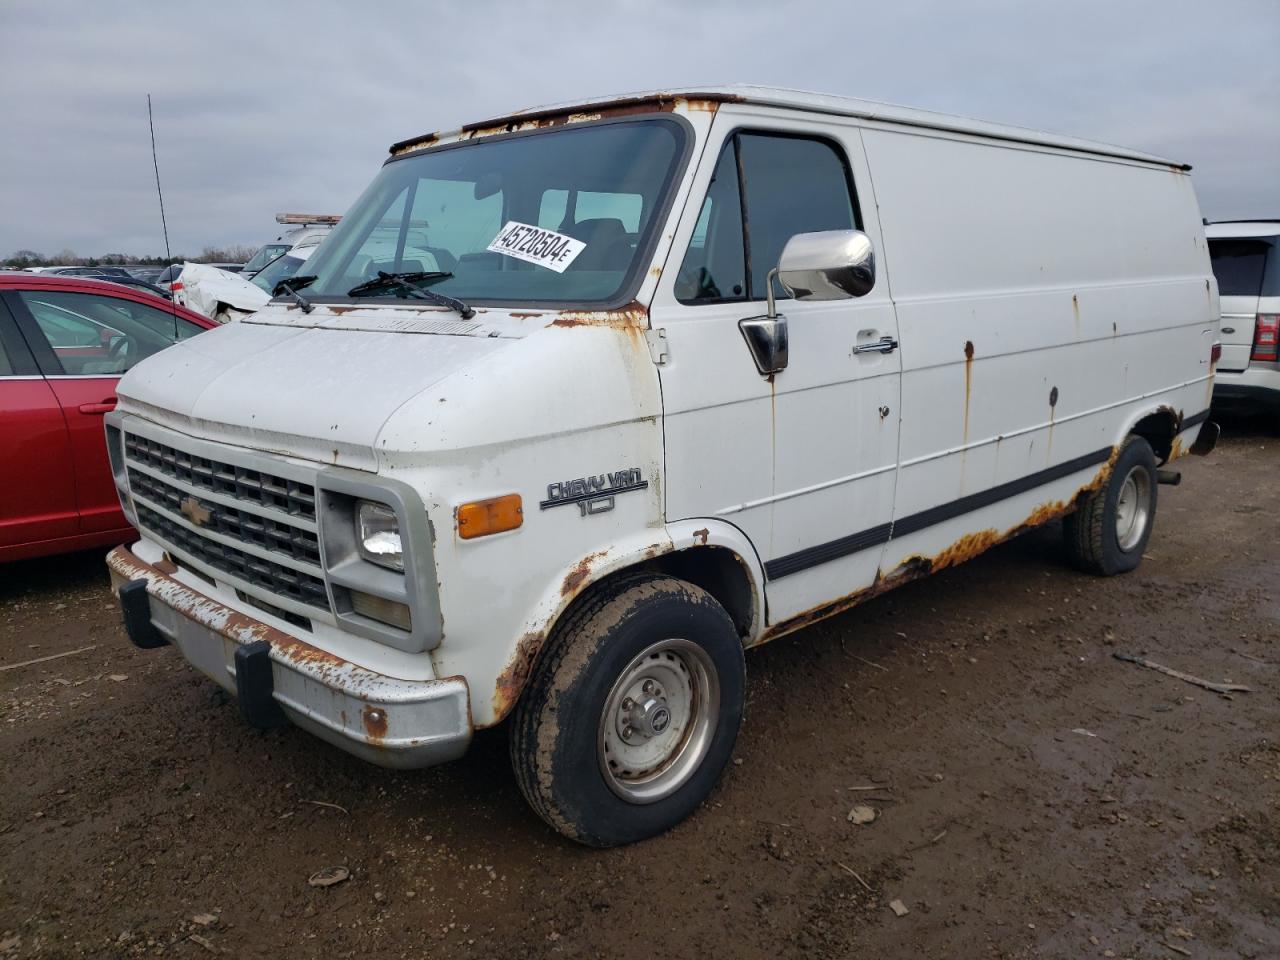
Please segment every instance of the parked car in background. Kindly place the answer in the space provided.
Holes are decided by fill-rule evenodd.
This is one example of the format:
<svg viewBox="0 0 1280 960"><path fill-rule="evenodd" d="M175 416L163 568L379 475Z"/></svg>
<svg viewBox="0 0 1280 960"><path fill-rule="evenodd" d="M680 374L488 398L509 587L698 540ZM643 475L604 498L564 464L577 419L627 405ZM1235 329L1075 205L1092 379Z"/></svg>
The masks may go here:
<svg viewBox="0 0 1280 960"><path fill-rule="evenodd" d="M171 294L166 290L148 281L131 276L118 276L113 275L96 278L115 284L117 284L148 293L161 299L168 300L172 299Z"/></svg>
<svg viewBox="0 0 1280 960"><path fill-rule="evenodd" d="M48 275L97 277L102 276L130 276L129 271L122 267L110 266L56 266L44 269L42 272Z"/></svg>
<svg viewBox="0 0 1280 960"><path fill-rule="evenodd" d="M175 291L181 287L176 287L183 269L184 263L175 263L165 267L153 282L158 286L168 291L170 298L174 298Z"/></svg>
<svg viewBox="0 0 1280 960"><path fill-rule="evenodd" d="M244 266L245 279L250 278L270 262L311 236L323 237L341 220L339 215L290 214L282 213L276 216L277 223L288 227L273 240L263 245Z"/></svg>
<svg viewBox="0 0 1280 960"><path fill-rule="evenodd" d="M222 324L250 315L270 300L278 283L295 275L301 265L319 245L326 233L306 235L299 243L271 261L250 280L242 274L232 274L208 264L185 263L177 295L180 302Z"/></svg>
<svg viewBox="0 0 1280 960"><path fill-rule="evenodd" d="M134 277L155 284L160 274L167 268L160 266L131 266L127 268L130 275Z"/></svg>
<svg viewBox="0 0 1280 960"><path fill-rule="evenodd" d="M132 535L116 496L103 435L103 415L114 407L117 379L137 362L213 326L206 318L127 287L98 280L20 272L0 272L0 562L76 549L120 544Z"/></svg>
<svg viewBox="0 0 1280 960"><path fill-rule="evenodd" d="M1267 220L1214 222L1206 226L1210 255L1220 294L1222 356L1218 365L1213 396L1214 405L1222 408L1266 412L1280 418L1280 218Z"/></svg>

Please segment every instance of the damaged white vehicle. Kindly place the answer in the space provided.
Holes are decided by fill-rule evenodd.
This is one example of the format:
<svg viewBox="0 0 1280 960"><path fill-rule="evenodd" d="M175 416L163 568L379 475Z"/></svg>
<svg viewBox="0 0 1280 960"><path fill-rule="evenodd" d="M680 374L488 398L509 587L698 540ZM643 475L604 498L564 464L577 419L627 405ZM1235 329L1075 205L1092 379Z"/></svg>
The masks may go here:
<svg viewBox="0 0 1280 960"><path fill-rule="evenodd" d="M271 300L278 283L294 276L300 267L315 251L326 234L307 236L287 252L275 258L250 279L234 273L199 263L185 262L180 276L181 288L174 293L179 303L199 312L222 324L248 316L265 306Z"/></svg>
<svg viewBox="0 0 1280 960"><path fill-rule="evenodd" d="M258 313L158 353L124 376L106 434L120 499L140 538L107 558L131 639L142 648L169 644L230 692L252 724L292 723L375 764L416 768L460 757L477 731L509 719L510 756L524 797L554 829L589 845L628 843L668 829L703 803L731 758L746 700L744 651L972 556L1031 527L1062 518L1068 558L1099 576L1135 569L1156 526L1158 485L1179 479L1168 462L1212 448L1217 432L1208 411L1218 350L1218 294L1188 167L1120 147L857 100L745 86L601 100L508 116L402 142L325 242Z"/></svg>

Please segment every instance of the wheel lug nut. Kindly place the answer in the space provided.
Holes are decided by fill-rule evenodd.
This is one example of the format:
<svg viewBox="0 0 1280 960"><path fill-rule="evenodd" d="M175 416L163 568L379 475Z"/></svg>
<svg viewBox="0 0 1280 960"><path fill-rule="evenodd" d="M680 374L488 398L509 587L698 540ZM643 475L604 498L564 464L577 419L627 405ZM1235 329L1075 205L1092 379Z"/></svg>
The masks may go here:
<svg viewBox="0 0 1280 960"><path fill-rule="evenodd" d="M630 739L633 733L633 728L629 725L625 725L622 731L622 737L625 739Z"/></svg>
<svg viewBox="0 0 1280 960"><path fill-rule="evenodd" d="M622 705L622 709L626 711L630 711L634 705L634 701L628 697L623 699Z"/></svg>
<svg viewBox="0 0 1280 960"><path fill-rule="evenodd" d="M652 680L646 680L644 683L642 688L644 693L649 694L653 692L655 685Z"/></svg>

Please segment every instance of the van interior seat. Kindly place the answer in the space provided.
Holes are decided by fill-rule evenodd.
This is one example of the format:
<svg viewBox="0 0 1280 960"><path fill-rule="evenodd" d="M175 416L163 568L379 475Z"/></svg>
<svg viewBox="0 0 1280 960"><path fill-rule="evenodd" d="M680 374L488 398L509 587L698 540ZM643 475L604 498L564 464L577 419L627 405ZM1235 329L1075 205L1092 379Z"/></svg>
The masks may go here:
<svg viewBox="0 0 1280 960"><path fill-rule="evenodd" d="M622 221L617 218L597 218L577 222L564 231L568 235L584 243L585 247L572 266L586 270L625 270L630 263L632 252L632 241Z"/></svg>

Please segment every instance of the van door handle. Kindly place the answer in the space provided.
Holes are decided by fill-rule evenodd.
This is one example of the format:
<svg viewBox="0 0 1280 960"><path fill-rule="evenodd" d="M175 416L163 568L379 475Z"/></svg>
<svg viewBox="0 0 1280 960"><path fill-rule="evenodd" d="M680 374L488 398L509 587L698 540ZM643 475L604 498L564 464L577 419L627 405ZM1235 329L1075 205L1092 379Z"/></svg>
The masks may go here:
<svg viewBox="0 0 1280 960"><path fill-rule="evenodd" d="M117 398L113 397L102 402L96 403L88 403L80 404L78 408L81 414L90 415L101 415L114 410L117 404Z"/></svg>
<svg viewBox="0 0 1280 960"><path fill-rule="evenodd" d="M878 353L885 354L893 352L899 345L898 341L891 336L886 335L882 337L877 341L855 345L852 351L855 355L859 354Z"/></svg>

